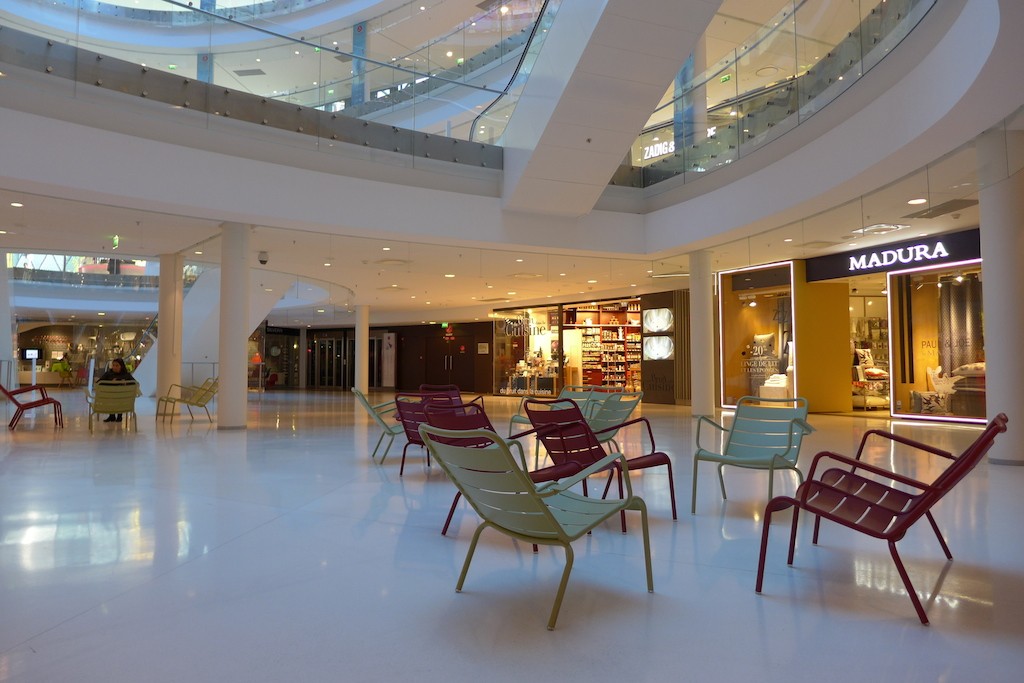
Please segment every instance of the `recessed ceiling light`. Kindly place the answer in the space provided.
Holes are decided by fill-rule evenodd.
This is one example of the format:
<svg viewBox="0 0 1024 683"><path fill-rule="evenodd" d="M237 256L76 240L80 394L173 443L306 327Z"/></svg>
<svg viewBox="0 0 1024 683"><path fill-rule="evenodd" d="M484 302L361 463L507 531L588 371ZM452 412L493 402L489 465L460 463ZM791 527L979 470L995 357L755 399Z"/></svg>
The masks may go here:
<svg viewBox="0 0 1024 683"><path fill-rule="evenodd" d="M425 303L426 305L430 305L431 303L430 301L426 301Z"/></svg>
<svg viewBox="0 0 1024 683"><path fill-rule="evenodd" d="M332 263L330 261L326 261L323 265L326 267L331 267Z"/></svg>
<svg viewBox="0 0 1024 683"><path fill-rule="evenodd" d="M793 238L785 238L783 241L787 243L789 243L793 241Z"/></svg>
<svg viewBox="0 0 1024 683"><path fill-rule="evenodd" d="M382 247L382 251L389 251L392 249L389 247Z"/></svg>
<svg viewBox="0 0 1024 683"><path fill-rule="evenodd" d="M265 288L265 291L268 292L273 292L273 289L271 288Z"/></svg>
<svg viewBox="0 0 1024 683"><path fill-rule="evenodd" d="M517 292L515 291L511 291L507 292L508 297L509 296L513 296L517 294Z"/></svg>
<svg viewBox="0 0 1024 683"><path fill-rule="evenodd" d="M522 263L523 261L523 259L521 258L517 258L515 261L518 263Z"/></svg>
<svg viewBox="0 0 1024 683"><path fill-rule="evenodd" d="M107 314L104 312L98 312L97 315L100 316L104 316Z"/></svg>
<svg viewBox="0 0 1024 683"><path fill-rule="evenodd" d="M927 203L928 200L925 198L915 198L907 201L908 205L918 205Z"/></svg>
<svg viewBox="0 0 1024 683"><path fill-rule="evenodd" d="M202 255L203 253L203 251L201 250L197 250L193 252L195 253L193 254L198 255Z"/></svg>
<svg viewBox="0 0 1024 683"><path fill-rule="evenodd" d="M392 284L391 287L393 288L397 288L398 286L398 284Z"/></svg>
<svg viewBox="0 0 1024 683"><path fill-rule="evenodd" d="M446 278L454 278L455 276L455 274L447 273L443 275Z"/></svg>
<svg viewBox="0 0 1024 683"><path fill-rule="evenodd" d="M566 273L559 273L559 276L564 276L562 277L566 276Z"/></svg>
<svg viewBox="0 0 1024 683"><path fill-rule="evenodd" d="M325 309L317 309L317 313L324 313L325 311Z"/></svg>
<svg viewBox="0 0 1024 683"><path fill-rule="evenodd" d="M588 284L596 284L597 282L597 280L593 279L589 280L588 279Z"/></svg>
<svg viewBox="0 0 1024 683"><path fill-rule="evenodd" d="M20 202L12 202L11 201L10 206L16 208L21 208L25 205L24 204Z"/></svg>

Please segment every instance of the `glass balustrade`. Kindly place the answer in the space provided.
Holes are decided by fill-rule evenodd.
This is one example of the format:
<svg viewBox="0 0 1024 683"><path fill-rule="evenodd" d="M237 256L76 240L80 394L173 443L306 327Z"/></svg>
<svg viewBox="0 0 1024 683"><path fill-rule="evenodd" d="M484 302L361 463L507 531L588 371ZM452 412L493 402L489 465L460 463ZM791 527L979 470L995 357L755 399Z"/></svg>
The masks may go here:
<svg viewBox="0 0 1024 683"><path fill-rule="evenodd" d="M509 0L487 4L460 0L414 1L354 25L335 7L320 0L217 1L187 0L7 0L0 9L0 30L0 62L62 76L74 82L73 96L88 97L89 87L99 86L171 105L167 114L207 128L231 127L237 119L292 133L287 143L329 152L345 143L478 166L501 168L501 138L560 3L556 0ZM728 54L703 56L671 97L655 111L611 183L639 187L682 176L685 183L738 160L794 128L839 96L907 35L936 0L789 0L779 13Z"/></svg>
<svg viewBox="0 0 1024 683"><path fill-rule="evenodd" d="M678 94L657 109L632 147L629 164L619 167L612 184L644 187L681 176L684 184L738 160L799 125L836 98L878 62L914 28L936 0L855 0L839 3L832 0L793 0L764 26L753 33L743 44L682 85Z"/></svg>

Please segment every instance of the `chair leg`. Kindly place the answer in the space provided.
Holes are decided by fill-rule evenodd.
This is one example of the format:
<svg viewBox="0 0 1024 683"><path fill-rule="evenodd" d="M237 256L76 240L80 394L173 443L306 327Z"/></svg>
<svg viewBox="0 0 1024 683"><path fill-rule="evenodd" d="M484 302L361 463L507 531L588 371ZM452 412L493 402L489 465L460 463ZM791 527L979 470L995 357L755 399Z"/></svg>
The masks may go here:
<svg viewBox="0 0 1024 683"><path fill-rule="evenodd" d="M792 566L794 559L795 547L800 511L799 505L795 505L793 509L792 517L790 538L787 559L787 565Z"/></svg>
<svg viewBox="0 0 1024 683"><path fill-rule="evenodd" d="M389 440L381 457L380 464L383 464L386 458L393 443L394 439L394 434L388 433Z"/></svg>
<svg viewBox="0 0 1024 683"><path fill-rule="evenodd" d="M948 560L952 560L953 558L949 549L930 511L927 511L926 515L931 526Z"/></svg>
<svg viewBox="0 0 1024 683"><path fill-rule="evenodd" d="M385 432L382 432L376 443L375 447L371 455L371 459L375 459L377 453L385 436Z"/></svg>
<svg viewBox="0 0 1024 683"><path fill-rule="evenodd" d="M723 500L727 500L726 488L725 488L723 471L724 469L724 463L720 463L717 468L718 472L718 476Z"/></svg>
<svg viewBox="0 0 1024 683"><path fill-rule="evenodd" d="M765 509L758 567L755 590L758 594L762 592L765 561L770 528L771 518L774 512L782 510L797 504L797 500L787 497L778 497L770 500Z"/></svg>
<svg viewBox="0 0 1024 683"><path fill-rule="evenodd" d="M411 442L407 442L407 443L403 449L402 454L402 458L400 466L400 476L402 476L404 472L404 466L406 458L407 449L411 444Z"/></svg>
<svg viewBox="0 0 1024 683"><path fill-rule="evenodd" d="M554 630L555 625L573 564L574 554L571 545L565 544L566 563L555 600L547 626L547 630Z"/></svg>
<svg viewBox="0 0 1024 683"><path fill-rule="evenodd" d="M448 529L452 519L458 503L461 497L461 491L458 491L455 496L446 520L441 533L442 535L446 535Z"/></svg>
<svg viewBox="0 0 1024 683"><path fill-rule="evenodd" d="M648 513L645 501L639 498L634 498L633 505L641 514L642 533L643 537L648 592L654 592L653 581L653 576L650 552L650 547L648 517Z"/></svg>
<svg viewBox="0 0 1024 683"><path fill-rule="evenodd" d="M891 555L895 563L905 587L919 617L922 624L928 625L929 621L914 587L897 551L894 540L888 542Z"/></svg>
<svg viewBox="0 0 1024 683"><path fill-rule="evenodd" d="M9 429L13 431L17 425L24 412L24 408L23 409L20 405L16 410L14 415L9 423Z"/></svg>
<svg viewBox="0 0 1024 683"><path fill-rule="evenodd" d="M677 511L674 484L674 476L671 462L666 463L670 493L670 499L672 511L672 516L673 520L677 520Z"/></svg>
<svg viewBox="0 0 1024 683"><path fill-rule="evenodd" d="M464 564L457 583L456 592L461 592L468 570L476 549L478 541L483 530L492 524L485 521L478 526L473 537L465 559Z"/></svg>
<svg viewBox="0 0 1024 683"><path fill-rule="evenodd" d="M821 519L820 515L815 515L815 519L812 540L813 544L817 545L818 543L820 524Z"/></svg>
<svg viewBox="0 0 1024 683"><path fill-rule="evenodd" d="M697 489L697 472L699 459L694 455L693 462L692 493L691 496L691 514L695 514L695 509Z"/></svg>
<svg viewBox="0 0 1024 683"><path fill-rule="evenodd" d="M208 407L205 404L203 407L207 414L209 423L211 424L213 423L212 416L209 411Z"/></svg>

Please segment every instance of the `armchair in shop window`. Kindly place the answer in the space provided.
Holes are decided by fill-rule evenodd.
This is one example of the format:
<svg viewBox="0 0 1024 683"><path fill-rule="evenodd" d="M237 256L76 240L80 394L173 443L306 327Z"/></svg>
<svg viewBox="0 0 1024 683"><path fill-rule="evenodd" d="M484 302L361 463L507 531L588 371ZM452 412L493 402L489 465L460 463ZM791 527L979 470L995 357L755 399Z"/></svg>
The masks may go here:
<svg viewBox="0 0 1024 683"><path fill-rule="evenodd" d="M26 386L11 390L0 385L0 391L16 408L15 413L9 423L9 429L14 430L24 413L28 410L47 405L53 406L55 427L63 427L62 407L60 402L48 395L44 387L37 385ZM37 396L31 396L34 392Z"/></svg>
<svg viewBox="0 0 1024 683"><path fill-rule="evenodd" d="M388 441L382 456L381 462L383 462L396 436L402 434L404 430L401 422L394 420L396 408L394 400L372 405L365 394L356 388L352 388L352 392L359 403L366 411L381 430L381 434L370 457L375 458L386 436Z"/></svg>
<svg viewBox="0 0 1024 683"><path fill-rule="evenodd" d="M572 567L574 555L571 544L616 514L628 510L640 511L648 591L653 593L653 584L647 512L643 499L633 495L623 455L607 456L572 477L563 480L537 485L528 477L522 457L517 461L504 439L488 430L451 431L420 425L422 438L436 461L483 520L474 533L456 587L456 592L461 592L481 534L486 528L492 528L512 538L534 544L562 546L566 555L566 562L547 625L548 630L554 629ZM621 499L600 500L582 496L567 490L592 474L615 467L624 472L625 494ZM482 439L491 443L477 448L456 445L456 439Z"/></svg>
<svg viewBox="0 0 1024 683"><path fill-rule="evenodd" d="M803 437L815 430L806 421L808 412L807 401L803 398L764 398L745 396L738 401L731 425L727 428L704 416L699 417L693 465L693 478L691 504L691 513L695 513L698 463L702 461L718 462L718 475L722 498L727 499L723 471L725 465L769 471L768 498L772 496L774 474L776 470L791 470L803 482L803 474L796 465ZM720 451L707 443L705 425L725 434L724 444Z"/></svg>

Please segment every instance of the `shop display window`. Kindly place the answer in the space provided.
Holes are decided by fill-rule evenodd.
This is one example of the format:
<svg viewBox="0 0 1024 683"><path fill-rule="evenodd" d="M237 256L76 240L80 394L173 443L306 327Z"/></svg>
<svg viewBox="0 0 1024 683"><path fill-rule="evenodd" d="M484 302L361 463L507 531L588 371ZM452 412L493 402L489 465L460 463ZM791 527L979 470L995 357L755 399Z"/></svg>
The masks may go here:
<svg viewBox="0 0 1024 683"><path fill-rule="evenodd" d="M986 412L986 367L983 328L981 260L971 260L929 269L908 270L890 273L888 283L891 301L892 361L890 372L895 416L984 423Z"/></svg>
<svg viewBox="0 0 1024 683"><path fill-rule="evenodd" d="M641 385L641 307L638 299L595 302L564 307L562 336L565 352L565 383L598 386L621 387L630 390L639 390ZM665 309L669 314L668 324L671 329L671 310Z"/></svg>
<svg viewBox="0 0 1024 683"><path fill-rule="evenodd" d="M851 385L853 408L857 410L890 409L889 359L889 327L887 301L885 296L850 296Z"/></svg>
<svg viewBox="0 0 1024 683"><path fill-rule="evenodd" d="M494 340L494 393L506 395L556 396L563 385L562 368L565 363L559 323L559 307L503 310L495 313Z"/></svg>
<svg viewBox="0 0 1024 683"><path fill-rule="evenodd" d="M792 268L789 262L719 273L719 311L721 350L721 402L724 407L734 407L741 397L750 395L768 398L795 397L795 350L792 317Z"/></svg>

